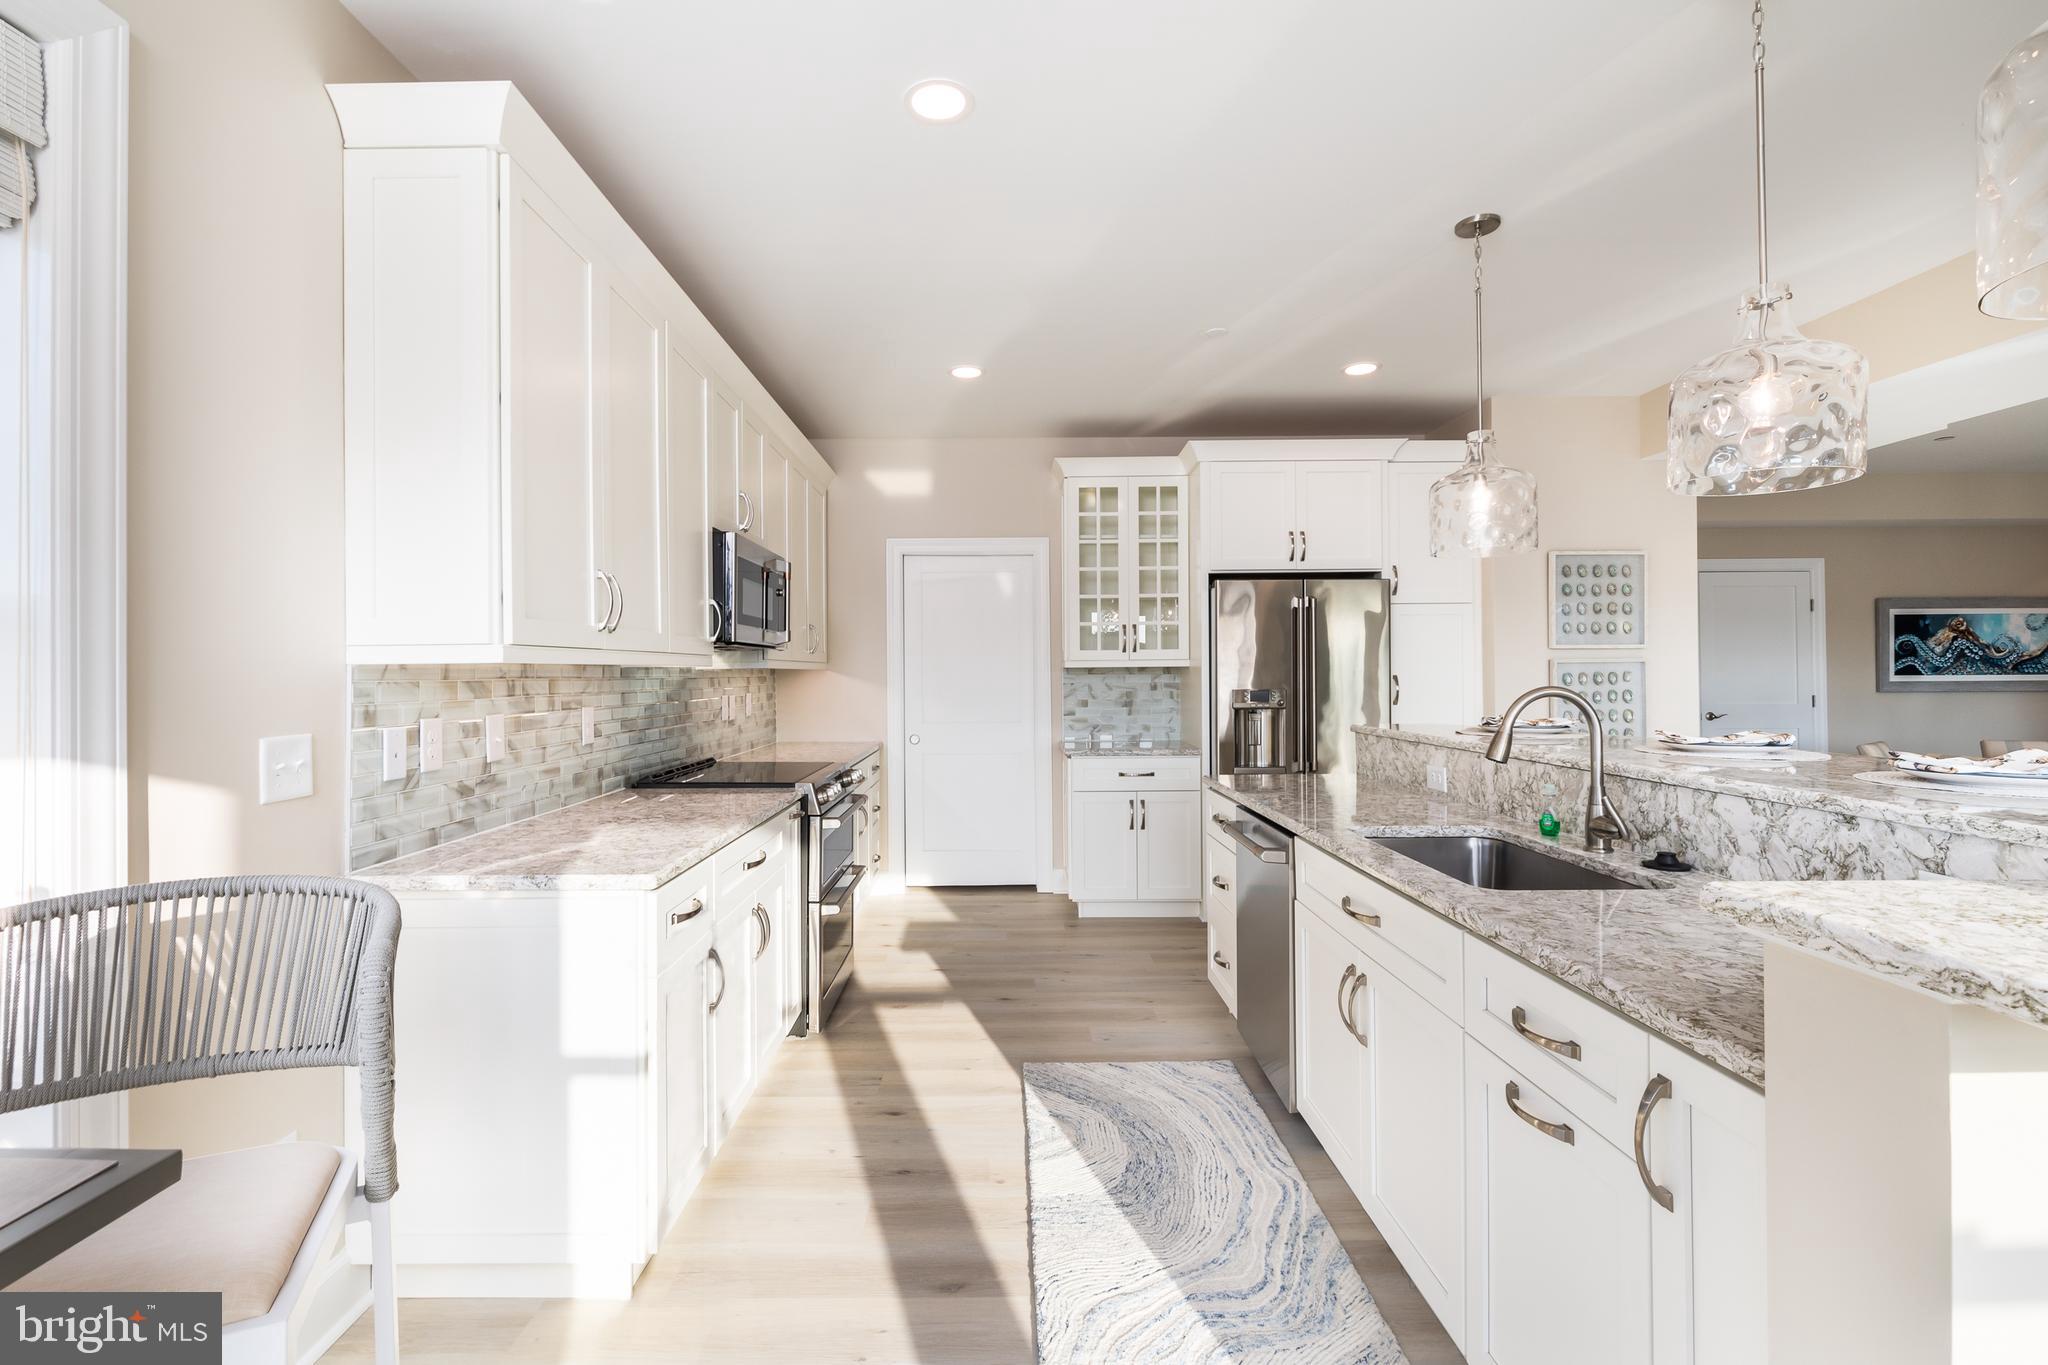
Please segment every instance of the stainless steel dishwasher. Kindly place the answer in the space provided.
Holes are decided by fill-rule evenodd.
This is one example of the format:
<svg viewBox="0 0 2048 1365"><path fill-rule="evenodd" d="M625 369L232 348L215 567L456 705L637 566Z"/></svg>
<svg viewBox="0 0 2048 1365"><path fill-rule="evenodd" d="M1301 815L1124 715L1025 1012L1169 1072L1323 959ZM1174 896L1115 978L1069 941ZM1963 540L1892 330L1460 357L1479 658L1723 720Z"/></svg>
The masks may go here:
<svg viewBox="0 0 2048 1365"><path fill-rule="evenodd" d="M1294 1071L1292 949L1291 839L1283 830L1240 810L1238 820L1215 819L1235 843L1238 1025L1241 1034L1290 1112L1295 1111Z"/></svg>

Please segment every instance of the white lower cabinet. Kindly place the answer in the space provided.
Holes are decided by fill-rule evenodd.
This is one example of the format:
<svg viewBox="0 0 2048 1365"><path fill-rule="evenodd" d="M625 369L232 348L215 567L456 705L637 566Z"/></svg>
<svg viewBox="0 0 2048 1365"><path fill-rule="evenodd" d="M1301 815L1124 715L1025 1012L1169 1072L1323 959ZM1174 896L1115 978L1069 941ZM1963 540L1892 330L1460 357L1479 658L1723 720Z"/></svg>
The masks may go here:
<svg viewBox="0 0 2048 1365"><path fill-rule="evenodd" d="M1468 1211L1467 1230L1468 1303L1465 1351L1468 1361L1488 1365L1639 1365L1651 1359L1650 1204L1632 1161L1514 1069L1469 1038L1466 1043Z"/></svg>
<svg viewBox="0 0 2048 1365"><path fill-rule="evenodd" d="M1234 845L1215 838L1203 838L1202 843L1204 868L1203 915L1205 922L1205 960L1208 979L1233 1015L1237 1012L1237 949Z"/></svg>
<svg viewBox="0 0 2048 1365"><path fill-rule="evenodd" d="M1530 966L1461 932L1441 943L1431 929L1446 923L1371 878L1298 843L1294 950L1297 1107L1467 1361L1487 1365L1758 1365L1765 1357L1764 1100L1762 1094Z"/></svg>
<svg viewBox="0 0 2048 1365"><path fill-rule="evenodd" d="M1203 843L1199 759L1191 755L1074 755L1067 758L1068 893L1083 915L1197 915L1202 901Z"/></svg>
<svg viewBox="0 0 2048 1365"><path fill-rule="evenodd" d="M408 1182L407 1215L394 1226L394 1246L407 1297L624 1298L693 1192L788 1030L797 969L796 841L780 813L655 891L405 891L406 969L395 978L395 1047L405 1059L396 1101ZM370 1256L366 1224L349 1229L349 1253L361 1265ZM347 1100L351 1141L361 1141L360 1097L351 1087ZM757 870L744 865L765 848L771 855Z"/></svg>

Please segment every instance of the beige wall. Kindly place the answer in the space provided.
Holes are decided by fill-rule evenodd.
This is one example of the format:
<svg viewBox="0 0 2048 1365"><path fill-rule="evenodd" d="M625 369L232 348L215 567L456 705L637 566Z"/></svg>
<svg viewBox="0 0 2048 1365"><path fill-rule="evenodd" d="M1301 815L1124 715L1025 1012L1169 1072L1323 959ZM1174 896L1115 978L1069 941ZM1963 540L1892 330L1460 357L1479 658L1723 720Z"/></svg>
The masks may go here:
<svg viewBox="0 0 2048 1365"><path fill-rule="evenodd" d="M1540 546L1536 554L1486 560L1482 576L1487 618L1486 702L1495 712L1522 691L1549 681L1547 554L1554 549L1646 550L1648 579L1646 658L1650 725L1690 730L1698 714L1697 531L1694 501L1667 491L1661 463L1641 459L1637 442L1636 400L1629 398L1556 398L1503 395L1490 400L1490 414L1500 460L1533 473L1537 479ZM1578 651L1559 651L1559 657L1578 657Z"/></svg>
<svg viewBox="0 0 2048 1365"><path fill-rule="evenodd" d="M1178 454L1181 439L1020 438L1016 439L847 439L816 442L837 475L830 494L828 531L833 575L829 611L831 671L785 675L779 685L778 721L785 738L884 739L887 722L885 542L893 538L1042 537L1048 541L1052 735L1060 735L1060 476L1054 460L1063 457ZM1063 819L1053 820L1055 864L1064 866ZM1055 788L1062 776L1054 765Z"/></svg>
<svg viewBox="0 0 2048 1365"><path fill-rule="evenodd" d="M343 869L346 674L342 633L342 348L340 135L323 83L408 79L408 73L334 0L108 0L131 23L128 582L132 873L138 880L249 872L335 873ZM342 1090L335 1072L300 1072L137 1091L131 1104L133 1142L202 1152L273 1139L287 1132L339 1140ZM310 731L314 735L315 796L260 808L255 793L258 737Z"/></svg>
<svg viewBox="0 0 2048 1365"><path fill-rule="evenodd" d="M1819 558L1825 559L1829 745L1837 751L1852 751L1859 743L1880 740L1922 752L1977 754L1979 738L2048 738L2048 692L1899 694L1876 691L1876 599L1892 596L2048 595L2048 527L2036 526L1868 526L1740 528L1703 527L1700 532L1701 558Z"/></svg>
<svg viewBox="0 0 2048 1365"><path fill-rule="evenodd" d="M1953 473L1872 473L1841 486L1786 495L1697 498L1698 518L1702 530L1748 526L1836 526L1886 524L2022 524L2048 522L2048 472L2033 474L1971 473L1960 477Z"/></svg>
<svg viewBox="0 0 2048 1365"><path fill-rule="evenodd" d="M1848 343L1862 352L1870 363L1872 382L1884 379L2015 337L2042 325L1987 318L1976 309L1975 257L1970 253L1832 312L1808 320L1799 314L1795 297L1793 319L1806 335ZM1639 450L1646 452L1666 449L1667 385L1642 394L1637 401ZM1702 346L1701 358L1733 340L1733 316L1727 334Z"/></svg>

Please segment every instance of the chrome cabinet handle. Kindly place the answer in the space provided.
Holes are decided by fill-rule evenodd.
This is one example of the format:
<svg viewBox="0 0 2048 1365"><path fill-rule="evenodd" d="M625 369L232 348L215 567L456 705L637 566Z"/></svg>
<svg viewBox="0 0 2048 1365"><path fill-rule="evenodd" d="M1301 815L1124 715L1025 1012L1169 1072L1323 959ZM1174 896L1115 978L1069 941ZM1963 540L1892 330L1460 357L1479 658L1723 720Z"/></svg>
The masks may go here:
<svg viewBox="0 0 2048 1365"><path fill-rule="evenodd" d="M1660 1074L1650 1080L1640 1100L1634 1123L1633 1142L1634 1157L1639 1175L1651 1198L1666 1211L1674 1211L1675 1200L1671 1190L1655 1181L1649 1167L1646 1150L1647 1131L1652 1112L1657 1104L1673 1094L1673 1084L1667 1077Z"/></svg>
<svg viewBox="0 0 2048 1365"><path fill-rule="evenodd" d="M1118 771L1118 777L1124 779L1147 778L1156 778L1156 771L1134 772Z"/></svg>
<svg viewBox="0 0 2048 1365"><path fill-rule="evenodd" d="M1138 828L1142 831L1148 829L1148 804L1146 800L1141 798L1138 802L1139 814L1139 823Z"/></svg>
<svg viewBox="0 0 2048 1365"><path fill-rule="evenodd" d="M743 490L735 490L740 503L738 519L739 523L738 530L745 531L751 529L752 523L752 500L747 492Z"/></svg>
<svg viewBox="0 0 2048 1365"><path fill-rule="evenodd" d="M772 938L772 925L764 905L757 903L752 909L752 913L762 932L760 942L753 955L756 961L765 954Z"/></svg>
<svg viewBox="0 0 2048 1365"><path fill-rule="evenodd" d="M701 897L694 897L688 910L671 911L670 916L670 923L671 927L683 924L702 913L705 904Z"/></svg>
<svg viewBox="0 0 2048 1365"><path fill-rule="evenodd" d="M1576 1041L1554 1039L1534 1031L1526 1023L1526 1012L1523 1007L1517 1006L1512 1009L1510 1018L1513 1029L1526 1040L1540 1047L1572 1060L1581 1060L1582 1050Z"/></svg>
<svg viewBox="0 0 2048 1365"><path fill-rule="evenodd" d="M1520 1092L1516 1082L1510 1081L1505 1085L1505 1097L1507 1105L1514 1115L1536 1130L1569 1145L1575 1145L1575 1132L1569 1125L1545 1121L1523 1109L1518 1102Z"/></svg>
<svg viewBox="0 0 2048 1365"><path fill-rule="evenodd" d="M1307 532L1304 530L1300 532L1301 546L1301 561L1306 562L1309 556L1309 544Z"/></svg>
<svg viewBox="0 0 2048 1365"><path fill-rule="evenodd" d="M1359 973L1355 965L1348 965L1340 978L1337 991L1337 1010L1340 1020L1349 1032L1356 1036L1347 1008L1347 989Z"/></svg>
<svg viewBox="0 0 2048 1365"><path fill-rule="evenodd" d="M1219 967L1225 970L1230 969L1230 962L1222 958L1219 950L1212 953L1212 961Z"/></svg>
<svg viewBox="0 0 2048 1365"><path fill-rule="evenodd" d="M1390 589L1390 596L1397 596L1400 589L1400 573L1398 564L1391 564L1389 577Z"/></svg>
<svg viewBox="0 0 2048 1365"><path fill-rule="evenodd" d="M1392 692L1391 704L1396 706L1400 705L1402 692L1400 679L1398 674L1391 674L1391 681Z"/></svg>
<svg viewBox="0 0 2048 1365"><path fill-rule="evenodd" d="M871 766L869 771L871 776L879 776L882 766L878 761Z"/></svg>
<svg viewBox="0 0 2048 1365"><path fill-rule="evenodd" d="M1230 888L1228 884L1222 879L1220 875L1212 875L1211 882L1216 889L1227 892Z"/></svg>
<svg viewBox="0 0 2048 1365"><path fill-rule="evenodd" d="M716 643L723 632L724 617L722 608L715 600L707 599L705 604L710 608L711 618L711 625L706 637L708 642Z"/></svg>
<svg viewBox="0 0 2048 1365"><path fill-rule="evenodd" d="M1136 798L1127 798L1127 831L1136 831Z"/></svg>
<svg viewBox="0 0 2048 1365"><path fill-rule="evenodd" d="M601 633L607 631L616 599L616 590L610 575L602 569L593 570L594 576L606 589L606 603L595 626Z"/></svg>
<svg viewBox="0 0 2048 1365"><path fill-rule="evenodd" d="M718 951L714 948L708 952L708 961L719 969L719 988L717 994L708 1002L708 1010L715 1013L724 999L728 982L727 974Z"/></svg>
<svg viewBox="0 0 2048 1365"><path fill-rule="evenodd" d="M1360 1030L1356 1018L1356 997L1359 991L1368 984L1368 977L1365 972L1359 971L1349 990L1343 1013L1349 1031L1361 1046L1369 1046L1367 1035Z"/></svg>
<svg viewBox="0 0 2048 1365"><path fill-rule="evenodd" d="M768 851L764 848L743 864L743 871L756 868L764 864L768 857Z"/></svg>
<svg viewBox="0 0 2048 1365"><path fill-rule="evenodd" d="M1726 717L1728 713L1709 711L1704 713L1704 719L1710 721L1721 719Z"/></svg>
<svg viewBox="0 0 2048 1365"><path fill-rule="evenodd" d="M1353 919L1372 927L1377 928L1381 927L1381 916L1374 913L1357 910L1352 907L1352 898L1347 895L1340 898L1340 909Z"/></svg>
<svg viewBox="0 0 2048 1365"><path fill-rule="evenodd" d="M616 576L607 571L605 575L611 585L614 603L612 612L605 628L608 633L615 633L622 619L625 603L623 587Z"/></svg>
<svg viewBox="0 0 2048 1365"><path fill-rule="evenodd" d="M1288 532L1289 542L1288 560L1291 563L1296 561L1298 548L1297 538L1298 533L1291 530Z"/></svg>

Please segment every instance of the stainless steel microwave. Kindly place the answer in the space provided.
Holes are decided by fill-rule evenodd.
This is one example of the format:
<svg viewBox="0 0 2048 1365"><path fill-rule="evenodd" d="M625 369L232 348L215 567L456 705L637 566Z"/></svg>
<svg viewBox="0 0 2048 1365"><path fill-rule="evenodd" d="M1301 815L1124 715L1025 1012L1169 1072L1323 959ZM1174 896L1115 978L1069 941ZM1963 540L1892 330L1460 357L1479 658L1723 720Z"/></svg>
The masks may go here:
<svg viewBox="0 0 2048 1365"><path fill-rule="evenodd" d="M790 640L789 562L764 546L731 531L713 529L711 581L715 623L714 644L720 648L783 648Z"/></svg>

